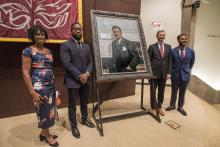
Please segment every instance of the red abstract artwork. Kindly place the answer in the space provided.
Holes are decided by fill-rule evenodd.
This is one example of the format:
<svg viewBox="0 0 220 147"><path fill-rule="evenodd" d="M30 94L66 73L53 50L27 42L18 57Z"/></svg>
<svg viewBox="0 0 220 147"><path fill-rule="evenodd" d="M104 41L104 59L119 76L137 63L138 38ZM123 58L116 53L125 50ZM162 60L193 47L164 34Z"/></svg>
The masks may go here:
<svg viewBox="0 0 220 147"><path fill-rule="evenodd" d="M27 29L34 25L39 25L45 28L48 33L49 39L66 39L70 38L71 34L70 29L72 23L78 21L78 0L18 0L0 0L0 37L11 38L27 38Z"/></svg>

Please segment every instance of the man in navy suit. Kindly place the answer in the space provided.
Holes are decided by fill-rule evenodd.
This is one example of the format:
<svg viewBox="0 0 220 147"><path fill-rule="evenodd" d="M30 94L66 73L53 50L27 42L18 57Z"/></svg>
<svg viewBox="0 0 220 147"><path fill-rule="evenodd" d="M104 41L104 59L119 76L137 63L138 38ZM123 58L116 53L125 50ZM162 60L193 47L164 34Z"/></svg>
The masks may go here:
<svg viewBox="0 0 220 147"><path fill-rule="evenodd" d="M171 64L172 60L171 51L171 46L168 44L164 43L165 35L165 31L163 30L159 30L156 35L157 39L157 42L149 46L148 52L152 70L153 74L154 77L149 81L150 83L150 96L151 106L152 110L155 110L156 106L160 109L159 110L160 115L164 116L165 114L161 107L163 103L164 97L164 93L166 82L166 80L170 78L171 74ZM156 104L156 89L158 88L158 97L157 95L158 100Z"/></svg>
<svg viewBox="0 0 220 147"><path fill-rule="evenodd" d="M86 43L82 42L81 40L83 33L82 26L78 23L74 23L71 27L72 38L71 38L67 41L61 44L60 55L61 61L65 70L64 85L68 88L69 102L68 108L69 118L72 130L72 134L77 138L80 138L80 134L78 128L77 129L76 114L76 99L79 98L80 100L80 107L82 118L82 124L87 126L88 127L93 128L94 126L92 122L88 118L87 105L90 92L90 84L89 80L93 69L93 65L90 48L89 47Z"/></svg>
<svg viewBox="0 0 220 147"><path fill-rule="evenodd" d="M186 116L187 115L186 111L183 109L185 98L185 94L187 87L189 83L190 77L190 72L194 64L195 60L195 54L193 49L186 47L187 43L187 35L185 34L182 34L178 35L177 39L179 43L179 46L173 49L172 50L172 72L171 76L172 90L170 104L170 106L166 108L166 111L170 111L174 109L175 109L176 100L177 98L177 93L179 89L179 91L178 110L182 115Z"/></svg>

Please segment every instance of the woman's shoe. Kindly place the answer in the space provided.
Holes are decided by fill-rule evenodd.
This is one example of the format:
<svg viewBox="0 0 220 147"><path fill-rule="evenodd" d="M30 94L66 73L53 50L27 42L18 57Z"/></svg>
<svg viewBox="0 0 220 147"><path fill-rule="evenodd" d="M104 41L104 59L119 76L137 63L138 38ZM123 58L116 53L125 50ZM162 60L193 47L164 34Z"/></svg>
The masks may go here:
<svg viewBox="0 0 220 147"><path fill-rule="evenodd" d="M42 142L46 140L46 136L45 136L41 134L39 136L40 141ZM55 139L59 137L56 135L52 135L53 137L53 139Z"/></svg>

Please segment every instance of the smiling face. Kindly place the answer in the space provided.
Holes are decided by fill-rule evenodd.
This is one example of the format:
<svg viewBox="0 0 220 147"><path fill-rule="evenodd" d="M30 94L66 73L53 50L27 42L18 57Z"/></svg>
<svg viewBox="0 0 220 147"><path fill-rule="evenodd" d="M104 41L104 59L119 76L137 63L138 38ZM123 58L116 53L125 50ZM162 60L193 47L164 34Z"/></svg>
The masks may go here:
<svg viewBox="0 0 220 147"><path fill-rule="evenodd" d="M35 44L43 45L45 43L46 39L45 33L42 31L38 30L34 36L34 40Z"/></svg>
<svg viewBox="0 0 220 147"><path fill-rule="evenodd" d="M180 35L178 38L179 46L185 47L187 44L187 40L188 42L187 36L183 34L184 35Z"/></svg>
<svg viewBox="0 0 220 147"><path fill-rule="evenodd" d="M72 27L71 31L72 33L73 38L77 39L75 40L80 40L82 38L83 32L82 26L79 24L74 24Z"/></svg>
<svg viewBox="0 0 220 147"><path fill-rule="evenodd" d="M163 43L164 39L165 41L165 37L166 33L163 31L159 31L157 34L157 36L156 36L158 40L158 42Z"/></svg>

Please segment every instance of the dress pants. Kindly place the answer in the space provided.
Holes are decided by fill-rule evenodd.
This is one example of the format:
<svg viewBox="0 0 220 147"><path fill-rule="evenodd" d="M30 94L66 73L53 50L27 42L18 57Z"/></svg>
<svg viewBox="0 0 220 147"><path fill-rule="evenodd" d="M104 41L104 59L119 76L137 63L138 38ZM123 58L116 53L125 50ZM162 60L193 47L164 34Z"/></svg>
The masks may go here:
<svg viewBox="0 0 220 147"><path fill-rule="evenodd" d="M181 77L181 75L179 80L171 80L172 88L171 97L170 106L173 107L174 107L176 103L177 95L178 89L179 91L178 107L178 108L182 108L185 102L185 94L187 87L189 83L189 81L183 81Z"/></svg>
<svg viewBox="0 0 220 147"><path fill-rule="evenodd" d="M69 118L71 126L72 127L77 127L76 114L76 101L78 97L80 101L80 108L82 119L83 121L83 119L87 119L88 116L87 105L90 92L90 86L86 84L83 85L82 84L80 88L68 88L69 101L68 110Z"/></svg>
<svg viewBox="0 0 220 147"><path fill-rule="evenodd" d="M150 96L151 108L154 109L156 108L156 103L159 109L160 109L163 103L164 97L164 92L166 83L166 79L163 78L163 76L159 77L161 78L156 79L152 79L148 82L150 82ZM156 91L158 88L158 93L157 97L158 99L156 102Z"/></svg>

